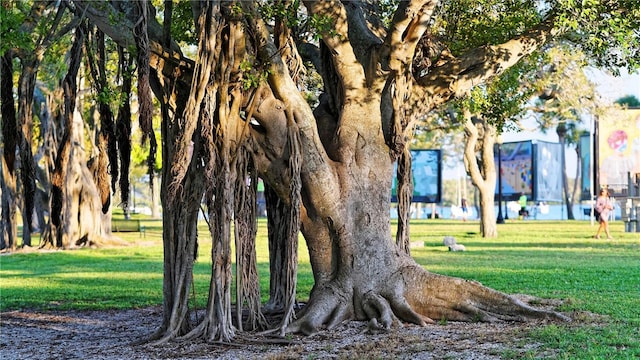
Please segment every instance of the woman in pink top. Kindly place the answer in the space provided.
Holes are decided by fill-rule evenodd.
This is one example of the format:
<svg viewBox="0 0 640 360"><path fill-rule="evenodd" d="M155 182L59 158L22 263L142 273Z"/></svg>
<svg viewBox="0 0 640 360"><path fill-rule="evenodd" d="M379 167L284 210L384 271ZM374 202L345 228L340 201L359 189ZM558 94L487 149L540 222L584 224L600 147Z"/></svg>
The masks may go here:
<svg viewBox="0 0 640 360"><path fill-rule="evenodd" d="M599 227L595 236L596 239L600 239L600 234L603 228L607 236L607 239L612 239L609 232L609 226L608 222L609 214L613 207L609 198L608 189L604 188L600 190L595 206L595 211L599 214L598 219L599 223Z"/></svg>

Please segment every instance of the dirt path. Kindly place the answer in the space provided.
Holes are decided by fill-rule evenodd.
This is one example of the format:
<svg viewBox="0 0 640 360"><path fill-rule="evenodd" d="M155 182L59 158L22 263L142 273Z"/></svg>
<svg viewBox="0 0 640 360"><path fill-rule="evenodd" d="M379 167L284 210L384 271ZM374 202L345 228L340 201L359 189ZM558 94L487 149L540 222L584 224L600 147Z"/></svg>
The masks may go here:
<svg viewBox="0 0 640 360"><path fill-rule="evenodd" d="M365 322L350 322L330 331L325 331L310 337L293 336L286 338L291 342L286 345L268 344L272 339L250 334L243 334L234 345L208 344L202 341L188 342L172 342L163 346L131 345L132 342L143 338L153 331L162 321L161 308L146 308L133 310L113 311L58 311L46 312L16 311L0 313L0 359L102 359L106 360L167 359L373 359L377 358L410 359L499 359L507 356L516 358L531 350L539 356L544 355L536 344L525 338L528 329L542 324L486 323L448 323L422 327L407 325L378 333L369 333Z"/></svg>

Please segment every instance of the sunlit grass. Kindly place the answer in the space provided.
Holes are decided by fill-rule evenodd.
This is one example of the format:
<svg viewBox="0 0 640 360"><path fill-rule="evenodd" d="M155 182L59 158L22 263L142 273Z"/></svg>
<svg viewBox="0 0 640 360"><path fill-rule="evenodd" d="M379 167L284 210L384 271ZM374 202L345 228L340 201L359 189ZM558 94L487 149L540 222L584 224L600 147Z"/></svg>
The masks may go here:
<svg viewBox="0 0 640 360"><path fill-rule="evenodd" d="M428 232L430 223L412 225L412 229L419 228L426 246L412 250L412 255L430 271L479 281L490 287L510 293L523 293L541 297L563 299L564 303L560 310L576 314L587 312L604 315L605 323L579 325L579 330L572 326L550 326L534 331L531 336L554 350L558 358L628 359L640 357L640 233L625 233L622 222L615 222L610 226L616 240L611 241L592 239L596 228L583 221L531 222L516 221L500 226L500 237L496 239L483 239L471 231L467 231L469 224L452 224L446 221L433 226L438 231ZM464 244L467 251L460 253L450 253L442 244L443 237L449 235L454 236L458 243Z"/></svg>
<svg viewBox="0 0 640 360"><path fill-rule="evenodd" d="M612 223L613 241L592 239L596 228L585 221L512 221L499 227L500 236L495 239L484 239L479 234L479 223L474 221L425 220L411 222L412 241L424 243L424 247L412 248L412 255L418 263L433 272L480 281L487 286L509 293L519 293L564 300L561 310L571 314L594 313L605 318L597 324L551 325L533 331L530 336L554 351L558 358L640 358L640 238L640 233L624 233L621 221ZM162 303L163 255L161 221L145 221L146 234L130 233L119 234L132 245L127 247L65 251L19 253L0 256L0 309L4 311L16 309L124 309L158 305ZM211 269L211 244L206 225L199 226L200 235L198 257L194 267L195 296L199 307L206 305ZM266 221L260 220L256 247L262 299L266 301L268 296L269 272ZM314 283L305 242L301 238L299 246L298 300L305 301ZM444 236L452 236L467 248L465 252L450 252L442 243Z"/></svg>

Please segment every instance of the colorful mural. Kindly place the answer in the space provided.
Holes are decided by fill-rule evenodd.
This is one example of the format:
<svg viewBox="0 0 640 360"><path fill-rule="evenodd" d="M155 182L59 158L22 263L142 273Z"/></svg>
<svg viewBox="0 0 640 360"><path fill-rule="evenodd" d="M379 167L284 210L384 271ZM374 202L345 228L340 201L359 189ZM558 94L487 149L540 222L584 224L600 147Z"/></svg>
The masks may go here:
<svg viewBox="0 0 640 360"><path fill-rule="evenodd" d="M533 199L533 149L531 140L530 141L517 142L505 143L501 145L502 197L507 200L517 200L523 192L529 200ZM498 172L498 161L496 152L495 163ZM498 184L496 184L495 194L498 194Z"/></svg>
<svg viewBox="0 0 640 360"><path fill-rule="evenodd" d="M626 191L628 183L628 173L634 174L640 172L640 109L613 110L598 120L599 139L598 137L598 157L599 165L598 180L601 187L607 186L616 193Z"/></svg>

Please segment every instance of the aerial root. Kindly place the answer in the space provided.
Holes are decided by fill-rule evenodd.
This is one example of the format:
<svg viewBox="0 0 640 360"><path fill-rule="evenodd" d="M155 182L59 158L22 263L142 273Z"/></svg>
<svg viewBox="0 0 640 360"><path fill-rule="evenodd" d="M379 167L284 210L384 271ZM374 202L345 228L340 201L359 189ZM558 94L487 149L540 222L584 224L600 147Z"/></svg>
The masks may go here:
<svg viewBox="0 0 640 360"><path fill-rule="evenodd" d="M166 329L164 327L160 327L151 334L143 337L131 342L130 345L135 346L143 345L145 344L149 344L163 337L166 333Z"/></svg>
<svg viewBox="0 0 640 360"><path fill-rule="evenodd" d="M211 322L209 319L205 319L192 329L183 335L179 335L179 327L174 326L169 329L165 328L160 328L151 335L135 342L134 345L142 345L157 346L165 344L171 341L184 342L198 338L202 338L209 343L222 343L227 344L232 342L236 336L235 332L235 328L226 329L219 325L215 326L211 326Z"/></svg>
<svg viewBox="0 0 640 360"><path fill-rule="evenodd" d="M205 320L201 322L194 328L186 334L178 338L179 341L186 341L191 340L204 334L208 322L209 321Z"/></svg>
<svg viewBox="0 0 640 360"><path fill-rule="evenodd" d="M176 339L176 332L172 331L168 331L163 334L158 334L157 338L153 339L150 339L150 341L146 343L151 346L157 346L165 344L172 340Z"/></svg>
<svg viewBox="0 0 640 360"><path fill-rule="evenodd" d="M473 317L472 320L491 323L499 321L500 319L489 312L481 309L473 305L467 304L463 304L459 306L454 310L458 310L464 314L469 314ZM515 318L509 316L504 318L503 320L515 320Z"/></svg>
<svg viewBox="0 0 640 360"><path fill-rule="evenodd" d="M470 282L471 291L469 291L469 297L459 305L459 309L468 314L472 314L474 321L496 322L497 321L515 321L524 322L531 319L544 319L566 321L572 321L569 317L554 311L539 309L527 304L515 297L484 286L477 282Z"/></svg>
<svg viewBox="0 0 640 360"><path fill-rule="evenodd" d="M416 324L421 326L441 320L475 322L519 321L523 322L536 319L571 321L568 317L555 311L535 308L513 296L488 288L477 282L430 273L419 266L407 266L388 277L383 285L375 289L369 288L360 296L354 296L354 289L348 286L336 287L330 285L315 289L317 295L311 299L299 317L286 328L286 333L301 333L308 336L317 333L322 327L330 329L349 319L369 320L368 330L373 331L385 331L401 321Z"/></svg>

